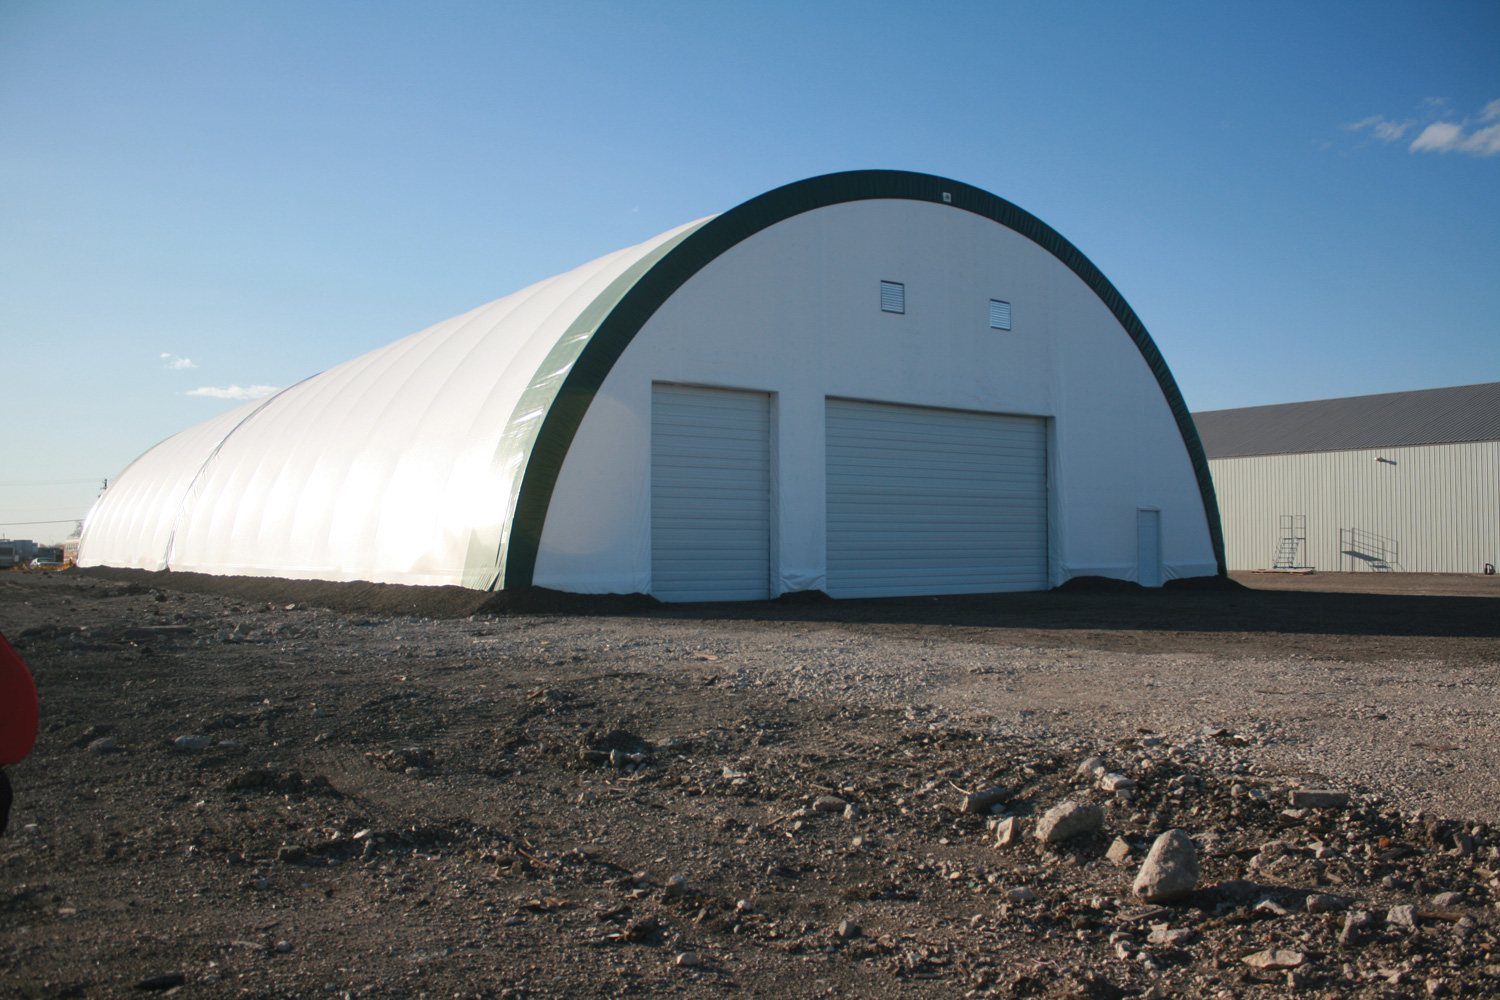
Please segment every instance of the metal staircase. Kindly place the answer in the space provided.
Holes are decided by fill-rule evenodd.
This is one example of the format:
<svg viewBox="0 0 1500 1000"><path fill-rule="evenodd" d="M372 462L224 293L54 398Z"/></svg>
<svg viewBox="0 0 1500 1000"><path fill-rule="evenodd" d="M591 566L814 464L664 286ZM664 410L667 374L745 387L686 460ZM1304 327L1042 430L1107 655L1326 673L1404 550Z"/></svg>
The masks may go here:
<svg viewBox="0 0 1500 1000"><path fill-rule="evenodd" d="M1272 569L1282 571L1306 569L1302 562L1306 552L1306 515L1297 515L1279 515L1278 540L1272 563Z"/></svg>

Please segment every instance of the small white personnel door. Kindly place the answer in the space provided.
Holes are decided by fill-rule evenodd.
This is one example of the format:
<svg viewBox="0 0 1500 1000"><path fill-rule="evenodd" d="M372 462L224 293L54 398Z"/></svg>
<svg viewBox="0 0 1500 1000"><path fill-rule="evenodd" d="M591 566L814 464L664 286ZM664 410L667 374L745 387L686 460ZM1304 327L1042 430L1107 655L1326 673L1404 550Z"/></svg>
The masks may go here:
<svg viewBox="0 0 1500 1000"><path fill-rule="evenodd" d="M652 406L651 524L652 594L662 601L758 600L770 597L770 408L767 394L655 383Z"/></svg>
<svg viewBox="0 0 1500 1000"><path fill-rule="evenodd" d="M1155 509L1137 509L1137 547L1138 581L1143 587L1160 587L1162 583L1160 511Z"/></svg>

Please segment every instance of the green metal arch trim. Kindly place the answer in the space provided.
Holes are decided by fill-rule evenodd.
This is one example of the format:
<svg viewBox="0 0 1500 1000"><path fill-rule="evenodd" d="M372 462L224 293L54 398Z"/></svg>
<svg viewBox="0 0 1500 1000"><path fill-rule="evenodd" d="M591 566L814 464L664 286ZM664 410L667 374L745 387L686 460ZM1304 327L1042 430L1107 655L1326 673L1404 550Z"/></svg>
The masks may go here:
<svg viewBox="0 0 1500 1000"><path fill-rule="evenodd" d="M1219 575L1227 575L1221 521L1207 458L1190 414L1166 362L1130 305L1091 261L1051 227L1014 204L976 187L932 175L892 170L862 170L823 175L776 188L709 220L677 245L634 282L588 340L548 408L528 458L515 505L501 586L531 586L547 511L566 454L592 400L624 350L660 306L688 280L723 253L762 230L800 214L825 207L863 200L913 200L945 205L985 217L1031 240L1067 266L1094 292L1127 331L1155 377L1173 414L1197 478Z"/></svg>

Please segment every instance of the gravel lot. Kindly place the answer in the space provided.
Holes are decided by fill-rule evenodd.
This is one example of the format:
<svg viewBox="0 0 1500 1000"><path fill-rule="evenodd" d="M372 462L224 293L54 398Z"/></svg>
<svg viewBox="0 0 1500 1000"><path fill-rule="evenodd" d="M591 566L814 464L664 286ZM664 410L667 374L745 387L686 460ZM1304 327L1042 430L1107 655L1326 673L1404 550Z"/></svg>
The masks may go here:
<svg viewBox="0 0 1500 1000"><path fill-rule="evenodd" d="M13 776L18 796L10 834L0 842L0 981L23 997L123 995L143 986L198 996L858 995L863 996L1266 996L1312 989L1333 996L1500 995L1495 929L1500 878L1500 588L1493 577L1244 577L1236 588L1059 592L974 598L662 607L648 602L98 571L0 574L0 627L32 665L43 701L42 738ZM1141 855L1169 827L1191 834L1204 867L1195 894L1162 908L1129 892ZM1029 836L1042 813L1065 798L1102 807L1102 825L1060 845ZM1298 788L1353 793L1347 808L1296 808ZM1114 792L1076 768L1095 753L1131 786ZM1008 815L1029 835L997 849L993 825ZM963 812L964 793L997 788L994 810ZM1305 901L1322 892L1340 903L1325 913ZM1411 928L1385 914L1417 906ZM1130 861L1107 859L1118 837Z"/></svg>

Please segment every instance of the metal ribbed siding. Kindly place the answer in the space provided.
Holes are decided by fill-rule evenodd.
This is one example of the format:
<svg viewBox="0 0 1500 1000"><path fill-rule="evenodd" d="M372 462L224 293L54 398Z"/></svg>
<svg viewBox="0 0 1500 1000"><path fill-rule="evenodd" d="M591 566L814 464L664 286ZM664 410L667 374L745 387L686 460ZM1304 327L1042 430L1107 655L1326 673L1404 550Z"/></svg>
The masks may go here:
<svg viewBox="0 0 1500 1000"><path fill-rule="evenodd" d="M769 598L770 514L769 398L764 394L657 384L653 387L651 517L653 595L664 601L756 600Z"/></svg>
<svg viewBox="0 0 1500 1000"><path fill-rule="evenodd" d="M1339 529L1354 527L1393 539L1399 543L1398 571L1480 573L1485 562L1500 563L1500 442L1379 448L1350 451L1216 459L1210 462L1224 527L1228 564L1231 571L1269 568L1277 537L1278 514L1307 515L1307 564L1326 572L1340 569ZM1375 461L1378 456L1395 461L1395 466Z"/></svg>
<svg viewBox="0 0 1500 1000"><path fill-rule="evenodd" d="M829 595L840 597L974 593L1045 589L1047 584L1046 422L1040 419L827 400L827 578Z"/></svg>

